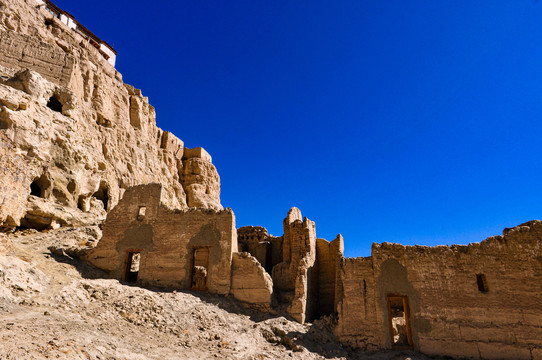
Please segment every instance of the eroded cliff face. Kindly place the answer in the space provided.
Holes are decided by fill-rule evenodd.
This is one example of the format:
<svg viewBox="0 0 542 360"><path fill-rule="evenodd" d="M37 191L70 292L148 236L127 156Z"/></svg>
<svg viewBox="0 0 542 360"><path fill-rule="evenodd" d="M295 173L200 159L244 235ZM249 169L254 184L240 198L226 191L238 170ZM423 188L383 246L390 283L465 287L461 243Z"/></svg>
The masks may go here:
<svg viewBox="0 0 542 360"><path fill-rule="evenodd" d="M99 222L120 199L125 189L132 185L154 182L162 183L164 189L162 203L171 208L199 207L218 210L222 208L220 201L220 179L209 154L201 148L186 149L183 142L172 134L157 127L154 109L140 91L124 83L120 74L89 41L48 12L44 6L37 6L35 0L0 0L0 228L7 229L19 226L39 229Z"/></svg>

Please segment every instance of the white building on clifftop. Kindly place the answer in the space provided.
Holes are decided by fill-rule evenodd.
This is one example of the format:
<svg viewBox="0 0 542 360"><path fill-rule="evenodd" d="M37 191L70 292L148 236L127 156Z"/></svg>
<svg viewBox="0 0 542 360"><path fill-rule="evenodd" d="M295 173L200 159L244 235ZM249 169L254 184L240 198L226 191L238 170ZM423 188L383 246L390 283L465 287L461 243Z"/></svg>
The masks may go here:
<svg viewBox="0 0 542 360"><path fill-rule="evenodd" d="M113 47L106 42L102 40L81 24L75 20L75 17L66 11L62 10L48 0L36 0L37 6L43 6L54 16L84 39L94 46L111 65L115 66L117 52Z"/></svg>

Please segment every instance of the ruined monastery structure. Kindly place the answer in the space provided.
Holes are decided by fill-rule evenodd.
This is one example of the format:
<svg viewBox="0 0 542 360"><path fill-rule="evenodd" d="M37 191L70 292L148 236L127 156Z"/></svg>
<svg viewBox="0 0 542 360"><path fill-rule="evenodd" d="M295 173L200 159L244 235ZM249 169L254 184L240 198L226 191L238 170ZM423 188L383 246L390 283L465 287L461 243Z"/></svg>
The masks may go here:
<svg viewBox="0 0 542 360"><path fill-rule="evenodd" d="M232 297L259 310L286 315L302 323L329 315L338 341L349 346L371 350L390 349L415 349L426 354L481 359L542 359L542 221L535 220L504 230L502 234L474 244L431 247L373 243L370 257L344 258L344 242L341 234L331 241L317 237L315 222L303 217L299 208L290 209L283 220L283 236L271 236L263 226L236 227L234 212L220 203L220 179L209 154L200 146L189 150L180 139L156 126L155 111L141 91L123 82L115 67L116 51L49 0L12 0L0 2L0 230L7 231L22 228L44 230L67 226L102 224L103 236L95 247L82 250L82 258L122 282L143 286L208 292Z"/></svg>

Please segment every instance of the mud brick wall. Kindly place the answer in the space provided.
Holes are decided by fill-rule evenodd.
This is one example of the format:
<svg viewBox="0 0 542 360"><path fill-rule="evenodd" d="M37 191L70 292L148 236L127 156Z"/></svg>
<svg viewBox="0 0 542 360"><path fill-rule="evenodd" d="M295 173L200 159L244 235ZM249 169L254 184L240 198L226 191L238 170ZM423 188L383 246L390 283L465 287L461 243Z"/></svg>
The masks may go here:
<svg viewBox="0 0 542 360"><path fill-rule="evenodd" d="M283 247L284 261L290 262L296 264L300 262L302 258L308 254L316 252L316 240L315 223L307 218L302 219L297 219L289 223L284 225L284 238ZM286 217L285 221L289 219Z"/></svg>
<svg viewBox="0 0 542 360"><path fill-rule="evenodd" d="M361 258L351 258L343 259L338 270L336 298L337 296L337 305L338 321L334 332L337 336L340 342L359 348L371 350L382 348L381 344L383 343L382 333L373 331L373 329L377 323L376 312L375 314L376 298L373 264L371 257L363 257Z"/></svg>
<svg viewBox="0 0 542 360"><path fill-rule="evenodd" d="M62 86L67 87L70 81L73 72L74 64L74 60L72 56L68 55L59 47L45 43L35 39L30 36L16 33L12 31L0 31L0 65L11 68L19 69L23 69L27 68L36 71L49 80Z"/></svg>
<svg viewBox="0 0 542 360"><path fill-rule="evenodd" d="M272 253L271 257L272 265L273 267L283 261L283 254L282 250L283 242L283 237L269 236L268 239L271 243L271 249Z"/></svg>
<svg viewBox="0 0 542 360"><path fill-rule="evenodd" d="M412 332L415 347L426 353L489 358L511 358L519 359L542 358L542 318L539 311L542 300L542 225L539 220L504 231L504 236L491 237L480 243L465 246L411 247L402 247L383 245L375 248L373 253L378 293L377 312L381 318L387 317L382 299L383 294L388 291L403 291L410 295ZM397 265L389 266L394 260L404 268L404 283L383 285L388 273L400 269ZM477 274L484 274L487 280L488 292L479 291Z"/></svg>
<svg viewBox="0 0 542 360"><path fill-rule="evenodd" d="M247 226L237 229L238 239L238 246L239 250L248 252L257 259L260 264L270 273L273 265L271 260L272 254L271 244L268 240L268 234L266 229L262 227Z"/></svg>
<svg viewBox="0 0 542 360"><path fill-rule="evenodd" d="M542 221L533 221L511 229L505 229L503 236L495 236L467 246L404 246L397 244L374 244L371 259L346 259L341 271L341 282L343 297L338 307L339 321L336 331L341 341L357 342L360 347L391 348L386 297L390 294L407 296L410 310L409 320L414 348L428 354L434 354L489 359L542 359L542 317L539 312L542 301ZM374 300L374 309L365 320L364 314L362 281L367 283L367 304ZM478 284L477 274L485 276L487 288ZM369 286L372 260L374 286Z"/></svg>
<svg viewBox="0 0 542 360"><path fill-rule="evenodd" d="M318 293L319 299L318 312L318 316L327 315L332 314L335 310L335 300L336 274L338 267L340 258L342 257L343 251L342 247L343 239L341 235L338 235L336 239L331 242L318 238L316 242L316 249L318 269Z"/></svg>
<svg viewBox="0 0 542 360"><path fill-rule="evenodd" d="M254 305L263 310L270 310L271 298L273 290L273 284L270 276L260 264L257 259L247 253L233 253L232 270L232 275L231 294L237 299Z"/></svg>
<svg viewBox="0 0 542 360"><path fill-rule="evenodd" d="M302 219L301 212L296 208L292 208L289 212L283 223L284 227L284 243L283 252L288 248L290 262L289 263L288 272L284 275L288 277L288 280L293 280L293 289L294 294L292 302L288 309L288 314L298 321L302 323L306 321L312 321L317 315L319 309L318 304L318 271L316 257L316 236L315 223L307 218ZM289 259L286 255L284 259Z"/></svg>
<svg viewBox="0 0 542 360"><path fill-rule="evenodd" d="M218 211L201 209L182 211L178 210L174 211L160 204L161 185L157 184L135 186L128 189L117 206L111 210L104 224L103 236L96 248L88 254L87 259L98 267L108 271L113 278L122 279L124 275L129 251L141 251L140 269L137 280L138 284L161 286L170 288L189 289L192 272L192 255L195 247L209 247L209 264L207 276L208 291L213 293L228 294L230 290L232 253L237 251L237 237L233 212L229 209ZM138 216L140 207L145 207L145 217Z"/></svg>

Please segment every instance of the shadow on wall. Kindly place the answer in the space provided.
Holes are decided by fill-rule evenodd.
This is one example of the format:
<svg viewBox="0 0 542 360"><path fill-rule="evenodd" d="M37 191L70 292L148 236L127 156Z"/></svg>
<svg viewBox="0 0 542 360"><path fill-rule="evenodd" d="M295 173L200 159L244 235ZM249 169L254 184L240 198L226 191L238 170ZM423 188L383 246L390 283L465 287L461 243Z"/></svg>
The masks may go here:
<svg viewBox="0 0 542 360"><path fill-rule="evenodd" d="M419 317L420 315L419 295L412 285L409 281L407 275L407 269L396 260L390 259L382 263L376 284L378 297L377 300L377 305L382 315L381 332L386 335L386 347L399 349L412 347L416 349L419 343L417 333L431 331L431 324L427 321Z"/></svg>
<svg viewBox="0 0 542 360"><path fill-rule="evenodd" d="M126 249L135 248L139 248L149 252L154 250L153 235L153 227L149 224L143 224L137 227L128 229L124 233L123 239L116 244L116 249L120 254L124 253Z"/></svg>
<svg viewBox="0 0 542 360"><path fill-rule="evenodd" d="M212 224L206 224L201 227L198 233L191 238L187 247L189 250L186 256L191 258L184 258L186 273L190 275L189 284L189 289L197 291L207 291L209 284L209 279L214 275L210 273L210 264L220 264L223 254L223 250L220 244L220 231Z"/></svg>

